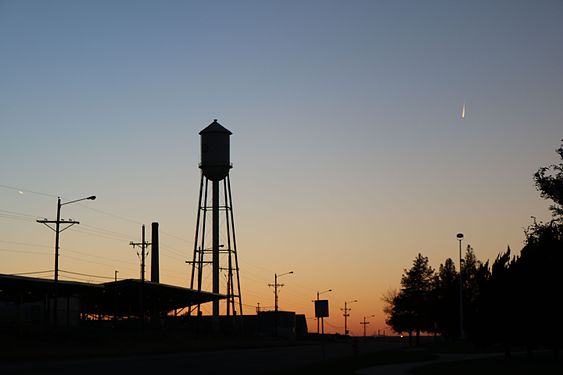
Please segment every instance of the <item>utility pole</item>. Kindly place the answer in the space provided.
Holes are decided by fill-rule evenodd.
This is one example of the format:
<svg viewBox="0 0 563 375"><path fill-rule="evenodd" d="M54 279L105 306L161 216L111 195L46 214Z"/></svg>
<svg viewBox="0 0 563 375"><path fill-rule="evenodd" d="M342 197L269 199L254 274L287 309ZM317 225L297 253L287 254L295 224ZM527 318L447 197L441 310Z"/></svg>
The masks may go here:
<svg viewBox="0 0 563 375"><path fill-rule="evenodd" d="M349 332L347 326L347 320L350 315L349 313L351 310L352 309L348 307L348 303L359 302L356 300L351 301L345 302L344 307L344 309L340 309L345 313L343 314L345 322L345 327L344 334L347 335L348 335Z"/></svg>
<svg viewBox="0 0 563 375"><path fill-rule="evenodd" d="M79 221L60 219L61 206L64 204L61 204L61 199L59 196L57 204L57 216L56 220L50 220L46 219L42 220L36 220L37 222L45 225L51 229L55 232L55 257L54 280L56 286L58 282L59 264L58 260L59 258L59 252L60 248L59 245L59 241L60 233L75 224L79 224ZM61 224L68 224L67 226L61 229ZM55 224L55 228L52 227L48 224Z"/></svg>
<svg viewBox="0 0 563 375"><path fill-rule="evenodd" d="M278 334L278 287L282 287L285 285L283 284L278 284L277 280L278 276L276 272L274 276L274 284L268 284L269 287L274 287L275 299L275 304L274 325L274 334L277 338ZM279 275L279 277L290 274L293 274L293 270Z"/></svg>
<svg viewBox="0 0 563 375"><path fill-rule="evenodd" d="M368 324L370 324L370 322L368 321L366 321L366 316L363 317L363 322L361 322L359 323L363 325L363 336L365 339L366 335L366 329ZM373 317L376 315L372 315L369 317Z"/></svg>
<svg viewBox="0 0 563 375"><path fill-rule="evenodd" d="M141 254L137 253L141 258L141 268L140 266L141 285L139 291L139 313L141 320L141 326L144 327L145 318L144 307L144 293L145 273L145 269L146 247L151 244L145 241L145 226L143 223L142 228L142 240L140 243L131 241L130 244L134 248L139 246L141 250Z"/></svg>
<svg viewBox="0 0 563 375"><path fill-rule="evenodd" d="M137 246L141 248L141 254L137 253L141 258L140 278L143 284L145 281L145 259L147 254L146 247L152 244L150 243L145 241L145 225L142 225L142 242L135 242L131 241L130 244L133 248L137 247Z"/></svg>
<svg viewBox="0 0 563 375"><path fill-rule="evenodd" d="M275 300L275 312L278 312L278 287L282 287L285 285L283 284L278 284L277 279L277 274L275 274L274 283L275 284L268 284L269 287L273 287L274 288Z"/></svg>
<svg viewBox="0 0 563 375"><path fill-rule="evenodd" d="M277 280L278 278L277 272L276 274L275 272L274 284L268 284L269 287L274 287L275 301L275 311L277 314L278 310L278 288L284 286L284 284L278 284ZM293 274L293 271L292 271L279 275L279 277L290 274Z"/></svg>
<svg viewBox="0 0 563 375"><path fill-rule="evenodd" d="M61 203L61 198L58 196L57 205L57 216L56 220L50 220L46 219L42 220L35 220L39 223L42 223L55 232L55 253L54 284L53 288L54 300L54 326L57 327L57 297L59 265L59 254L60 248L59 244L60 240L60 233L72 226L79 223L78 221L61 219L61 206L85 200L95 200L97 196L90 196L88 197L67 202ZM68 225L61 229L61 224ZM49 224L55 224L54 228Z"/></svg>

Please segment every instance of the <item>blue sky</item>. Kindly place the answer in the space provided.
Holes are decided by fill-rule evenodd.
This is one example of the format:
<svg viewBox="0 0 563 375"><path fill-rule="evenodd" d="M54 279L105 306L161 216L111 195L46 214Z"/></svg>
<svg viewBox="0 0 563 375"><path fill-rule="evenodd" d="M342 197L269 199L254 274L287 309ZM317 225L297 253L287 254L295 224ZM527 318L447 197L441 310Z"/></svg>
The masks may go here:
<svg viewBox="0 0 563 375"><path fill-rule="evenodd" d="M381 292L398 285L401 273L420 250L436 266L457 249L456 232L463 231L481 259L493 258L509 244L519 250L530 216L548 219L547 204L534 189L532 175L537 168L557 161L555 151L563 137L563 4L559 1L5 1L0 1L0 184L53 195L21 194L5 188L0 190L0 210L52 217L57 195L70 199L95 194L100 198L84 205L131 220L127 222L80 206L64 208L83 222L136 239L140 224L158 220L170 236L171 258L162 265L177 276L168 282L180 284L185 267L179 259L191 250L197 200L199 147L198 132L215 118L232 131L232 179L243 270L254 267L254 279L247 281L250 304L270 298L269 274L295 267L294 284L302 292L293 296L292 308L308 305L307 294L333 287L335 301L352 294L365 301L365 315L378 308ZM46 245L46 255L34 264L25 255L1 254L4 274L51 267L52 234L35 223L4 219L5 248L20 250L15 242ZM123 243L71 231L64 239L71 247L109 257L129 255L133 271L137 263L124 239ZM113 275L108 266L75 263L75 269ZM360 282L353 274L372 275L369 283ZM466 103L467 118L460 120L461 104Z"/></svg>

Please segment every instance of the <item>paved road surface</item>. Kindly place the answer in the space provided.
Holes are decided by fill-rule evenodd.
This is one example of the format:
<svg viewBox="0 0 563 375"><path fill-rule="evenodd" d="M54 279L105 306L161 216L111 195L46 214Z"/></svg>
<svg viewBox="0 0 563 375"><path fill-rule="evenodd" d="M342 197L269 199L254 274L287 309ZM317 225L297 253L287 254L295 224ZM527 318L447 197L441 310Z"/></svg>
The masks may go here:
<svg viewBox="0 0 563 375"><path fill-rule="evenodd" d="M192 353L183 353L135 356L115 358L79 360L8 364L0 365L0 375L23 375L47 374L68 375L109 375L113 374L156 375L172 374L179 372L186 374L224 374L229 372L233 374L270 374L274 372L284 372L291 373L291 370L305 365L321 361L325 358L335 358L353 355L353 348L351 343L327 343L323 348L320 344L300 346L253 349L211 351ZM360 345L360 351L375 351L397 346L397 344L372 342Z"/></svg>
<svg viewBox="0 0 563 375"><path fill-rule="evenodd" d="M415 368L431 364L446 362L458 361L499 356L504 355L499 353L490 353L488 354L440 354L440 358L430 361L406 363L389 365L377 366L356 371L355 373L359 375L406 375L411 374L411 370Z"/></svg>

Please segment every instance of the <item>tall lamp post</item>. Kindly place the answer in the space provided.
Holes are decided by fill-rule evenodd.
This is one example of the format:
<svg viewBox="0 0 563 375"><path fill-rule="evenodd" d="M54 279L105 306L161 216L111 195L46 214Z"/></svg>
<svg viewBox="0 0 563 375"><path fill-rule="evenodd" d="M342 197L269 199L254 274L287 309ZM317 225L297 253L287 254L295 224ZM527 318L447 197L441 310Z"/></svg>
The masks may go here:
<svg viewBox="0 0 563 375"><path fill-rule="evenodd" d="M69 220L65 220L60 218L61 207L69 204L74 203L85 200L95 200L97 196L91 196L63 203L62 204L59 196L57 206L57 220L37 220L37 222L44 224L55 232L55 260L54 281L56 285L58 281L58 272L59 268L58 264L59 252L59 241L60 233L75 224L79 224L78 221ZM67 226L61 229L60 224L68 224ZM55 228L52 227L48 224L55 224Z"/></svg>
<svg viewBox="0 0 563 375"><path fill-rule="evenodd" d="M57 206L57 216L56 220L38 220L36 221L45 225L55 232L55 258L54 281L54 292L55 296L54 301L54 323L56 327L57 321L57 293L59 266L59 245L60 233L75 224L79 224L79 221L61 219L60 215L62 206L78 202L85 200L95 200L97 196L91 196L62 203L60 197L58 197ZM61 224L68 224L67 226L61 229ZM55 224L54 228L49 224Z"/></svg>
<svg viewBox="0 0 563 375"><path fill-rule="evenodd" d="M345 325L344 334L347 335L348 335L349 332L347 326L347 318L350 316L349 311L352 309L348 307L348 304L356 302L358 302L358 300L354 300L352 301L345 301L344 308L345 309L340 309L344 312L343 317L344 315Z"/></svg>
<svg viewBox="0 0 563 375"><path fill-rule="evenodd" d="M460 266L459 273L459 321L460 339L463 340L464 338L463 310L463 289L462 266L462 241L464 237L463 233L458 233L456 237L457 237L459 244L459 268Z"/></svg>
<svg viewBox="0 0 563 375"><path fill-rule="evenodd" d="M327 289L329 290L321 291L322 292L317 291L317 296L316 301L319 301L319 296L324 293L330 292L333 290L331 289ZM317 316L317 334L321 333L319 331L319 318ZM320 319L321 320L323 321L323 335L324 333L324 319L322 316Z"/></svg>
<svg viewBox="0 0 563 375"><path fill-rule="evenodd" d="M275 311L277 314L278 310L278 287L281 287L285 285L283 284L278 284L277 280L279 279L277 278L286 275L293 274L293 271L291 271L278 275L276 272L274 280L274 284L267 284L271 287L274 287L275 299Z"/></svg>

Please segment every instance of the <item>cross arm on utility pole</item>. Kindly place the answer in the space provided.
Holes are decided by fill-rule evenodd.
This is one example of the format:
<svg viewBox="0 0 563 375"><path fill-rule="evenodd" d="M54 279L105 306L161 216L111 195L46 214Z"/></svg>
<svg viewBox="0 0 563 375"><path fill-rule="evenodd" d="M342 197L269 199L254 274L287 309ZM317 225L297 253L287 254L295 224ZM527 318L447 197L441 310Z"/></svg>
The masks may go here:
<svg viewBox="0 0 563 375"><path fill-rule="evenodd" d="M50 224L56 224L58 223L59 225L64 224L68 224L67 226L63 228L58 230L59 233L67 229L73 225L76 224L80 224L80 222L70 219L72 220L59 219L61 220L52 220L45 219L41 220L36 220L36 222L41 223L48 227L50 229L56 232L57 232L57 229L49 225Z"/></svg>
<svg viewBox="0 0 563 375"><path fill-rule="evenodd" d="M141 262L140 277L142 282L144 283L145 279L145 258L148 253L148 249L146 248L152 243L145 241L145 225L142 225L142 241L140 242L135 242L131 241L129 244L134 248L139 246L141 250L141 254L137 253L140 257L141 258Z"/></svg>

